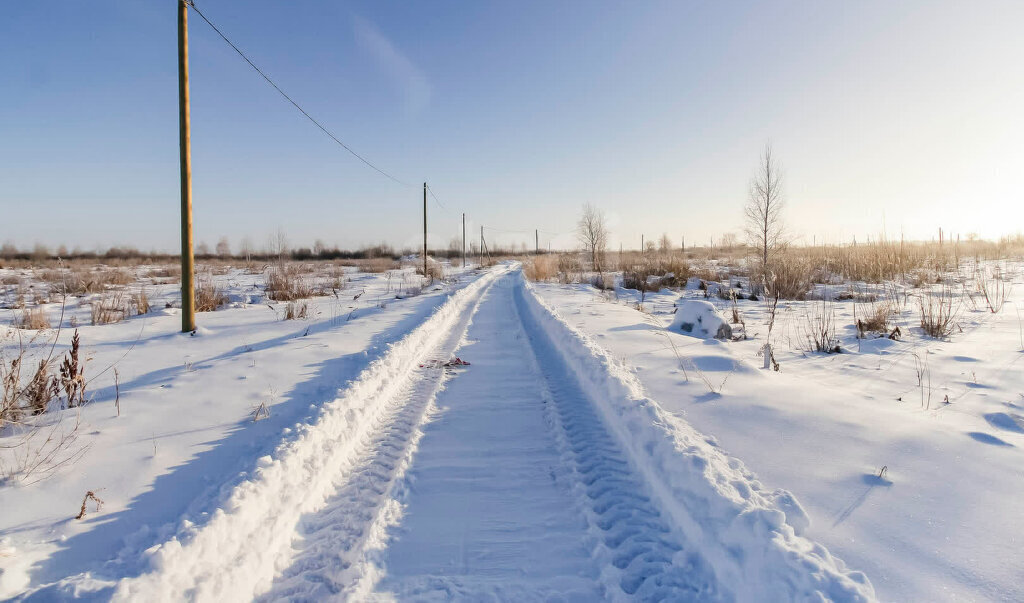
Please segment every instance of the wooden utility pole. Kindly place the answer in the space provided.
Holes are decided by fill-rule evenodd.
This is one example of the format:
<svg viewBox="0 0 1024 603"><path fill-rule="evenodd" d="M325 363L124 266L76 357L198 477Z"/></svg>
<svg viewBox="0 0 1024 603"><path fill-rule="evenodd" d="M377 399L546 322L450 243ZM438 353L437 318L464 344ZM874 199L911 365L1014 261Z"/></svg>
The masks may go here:
<svg viewBox="0 0 1024 603"><path fill-rule="evenodd" d="M423 190L423 267L424 277L428 278L427 261L427 183L424 181Z"/></svg>
<svg viewBox="0 0 1024 603"><path fill-rule="evenodd" d="M539 255L539 230L535 229L535 255Z"/></svg>
<svg viewBox="0 0 1024 603"><path fill-rule="evenodd" d="M192 222L192 208L190 150L190 126L189 103L187 15L189 0L178 0L178 48L179 118L180 184L181 220L181 288L182 332L190 332L196 330L195 317L195 297Z"/></svg>
<svg viewBox="0 0 1024 603"><path fill-rule="evenodd" d="M463 260L462 264L464 269L466 266L466 237L465 216L465 212L462 215L462 229L463 239L462 252Z"/></svg>

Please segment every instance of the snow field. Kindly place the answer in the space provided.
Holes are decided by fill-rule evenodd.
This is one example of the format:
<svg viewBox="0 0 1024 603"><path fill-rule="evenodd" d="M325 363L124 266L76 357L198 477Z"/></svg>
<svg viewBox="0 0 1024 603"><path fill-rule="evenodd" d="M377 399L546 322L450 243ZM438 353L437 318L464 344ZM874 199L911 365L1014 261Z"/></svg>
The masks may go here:
<svg viewBox="0 0 1024 603"><path fill-rule="evenodd" d="M909 288L909 299L890 318L890 327L899 326L904 336L898 341L882 338L857 339L855 320L866 312L852 300L836 301L833 308L843 354L810 353L803 336L804 314L822 301L782 301L772 343L782 371L761 370L767 316L763 302L738 301L748 341L710 342L667 330L679 291L648 292L644 313L632 308L640 293L619 288L613 296L582 285L534 284L541 298L578 330L586 333L629 371L665 412L680 418L740 460L770 488L785 487L807 512L808 524L796 531L868 575L879 599L896 601L1021 600L1024 594L1018 551L1024 528L1024 507L1019 506L1024 462L1024 358L1020 317L1013 305L1024 309L1024 273L1017 264L1004 270L1014 295L1000 314L966 304L951 338L935 339L922 334L915 298L924 291ZM889 300L882 285L852 283L822 291L829 299L844 291L876 293ZM711 299L724 314L731 314L732 302ZM683 297L703 299L703 291L685 291ZM918 366L925 372L919 386Z"/></svg>
<svg viewBox="0 0 1024 603"><path fill-rule="evenodd" d="M280 303L270 312L257 275L225 275L221 285L237 301L219 311L199 314L200 330L193 336L180 333L178 309L161 309L114 324L79 326L86 363L87 404L77 409L48 411L37 420L78 427L77 438L64 452L81 456L49 478L35 483L8 481L0 489L0 600L28 592L37 600L65 599L73 595L106 601L116 579L150 570L143 550L170 539L187 522L202 525L256 467L258 458L273 452L280 441L294 433L294 426L314 419L319 408L394 343L420 324L455 291L477 276L467 272L409 299L394 299L409 289L396 285L417 279L408 271L377 274L347 272L347 286L338 296L310 298L307 320L281 320ZM9 424L0 433L0 465L14 456L38 451L47 429L25 445L21 429ZM84 520L74 520L85 492L93 490L104 503L98 512L91 502ZM0 355L18 345L17 331L0 325ZM29 352L45 356L55 337L55 331L43 332ZM55 357L66 351L73 331L66 323L56 342ZM271 414L254 422L254 409L263 403ZM0 310L0 321L11 313Z"/></svg>

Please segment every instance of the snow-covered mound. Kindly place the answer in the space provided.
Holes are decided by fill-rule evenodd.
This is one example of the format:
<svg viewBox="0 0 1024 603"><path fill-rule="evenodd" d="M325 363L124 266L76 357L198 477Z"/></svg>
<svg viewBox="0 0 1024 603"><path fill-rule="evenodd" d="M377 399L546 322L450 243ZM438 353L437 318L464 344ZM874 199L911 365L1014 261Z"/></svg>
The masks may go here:
<svg viewBox="0 0 1024 603"><path fill-rule="evenodd" d="M711 303L704 300L680 299L677 310L668 329L701 338L729 339L732 335L732 330L725 317L721 315Z"/></svg>

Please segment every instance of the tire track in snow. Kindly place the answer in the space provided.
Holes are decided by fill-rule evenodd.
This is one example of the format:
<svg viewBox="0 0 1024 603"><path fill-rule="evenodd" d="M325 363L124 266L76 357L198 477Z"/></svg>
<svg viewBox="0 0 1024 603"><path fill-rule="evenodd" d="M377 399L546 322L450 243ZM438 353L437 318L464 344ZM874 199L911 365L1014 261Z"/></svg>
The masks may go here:
<svg viewBox="0 0 1024 603"><path fill-rule="evenodd" d="M405 500L405 517L384 542L375 592L369 598L408 600L640 600L709 601L726 599L706 561L680 533L671 529L650 497L642 477L633 470L576 381L577 377L547 341L548 334L523 309L523 288L517 275L510 275L490 291L468 337L474 340L458 353L474 359L474 366L437 399L445 413L427 427L409 471L416 488Z"/></svg>
<svg viewBox="0 0 1024 603"><path fill-rule="evenodd" d="M516 293L516 308L532 349L535 363L543 379L549 411L563 458L570 468L578 503L599 543L595 554L606 566L602 574L611 599L632 598L647 601L673 600L710 601L723 599L712 570L696 550L678 533L673 533L646 492L642 477L634 472L576 381L576 377L550 343L548 334L531 318L522 296L524 292L521 287Z"/></svg>
<svg viewBox="0 0 1024 603"><path fill-rule="evenodd" d="M323 406L316 421L298 427L296 436L282 443L274 454L262 458L254 476L236 486L224 507L217 510L209 521L198 528L186 523L176 537L146 552L152 571L141 576L120 580L112 598L121 601L247 601L270 588L276 574L291 563L293 537L303 515L322 509L335 491L340 476L353 474L368 441L372 441L390 410L419 378L418 363L449 345L456 345L484 291L506 270L499 267L451 296L434 314L360 374L336 400Z"/></svg>
<svg viewBox="0 0 1024 603"><path fill-rule="evenodd" d="M430 413L437 395L451 376L447 370L424 368L397 396L388 402L386 411L377 423L352 471L341 477L335 493L324 508L301 520L298 530L298 551L289 567L276 578L270 591L259 597L259 601L342 599L359 597L377 576L374 558L382 547L386 528L395 521L399 513L393 491L408 469L412 456L423 433L420 427ZM444 340L429 356L433 358L447 358L456 350L490 286L488 286L449 332Z"/></svg>

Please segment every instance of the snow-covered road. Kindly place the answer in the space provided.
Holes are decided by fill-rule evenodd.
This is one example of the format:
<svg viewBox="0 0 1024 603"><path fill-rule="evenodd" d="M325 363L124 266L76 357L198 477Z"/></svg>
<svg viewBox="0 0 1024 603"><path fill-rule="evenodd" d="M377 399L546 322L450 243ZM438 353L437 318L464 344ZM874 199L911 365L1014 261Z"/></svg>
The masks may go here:
<svg viewBox="0 0 1024 603"><path fill-rule="evenodd" d="M715 598L714 575L670 531L578 387L567 366L552 349L542 329L521 309L523 290L516 275L507 275L484 292L467 330L456 329L438 351L471 360L472 366L455 370L426 367L380 425L356 470L345 477L327 507L302 519L295 561L279 578L265 599L341 597L530 600L561 596L581 601L635 595L644 599ZM457 349L450 343L465 331L465 338Z"/></svg>
<svg viewBox="0 0 1024 603"><path fill-rule="evenodd" d="M518 271L501 268L458 292L434 315L370 367L301 434L262 462L256 477L239 485L230 503L207 524L150 552L152 572L120 581L114 597L124 600L326 600L800 600L804 599L869 600L872 587L821 547L796 536L785 517L797 510L777 493L769 495L737 461L727 458L686 427L675 425L596 349L538 301ZM441 369L432 363L458 355L472 365Z"/></svg>

